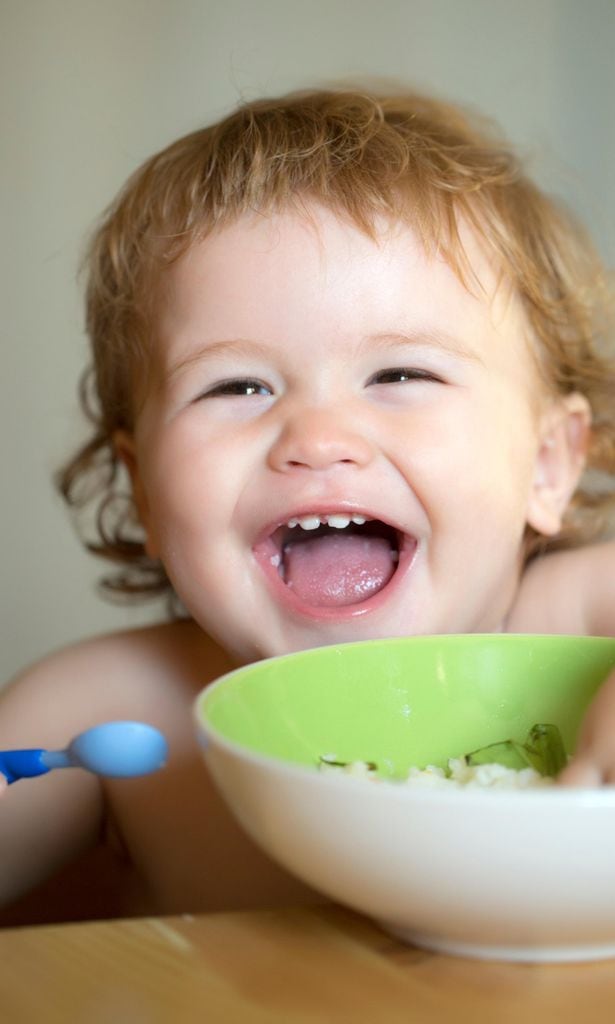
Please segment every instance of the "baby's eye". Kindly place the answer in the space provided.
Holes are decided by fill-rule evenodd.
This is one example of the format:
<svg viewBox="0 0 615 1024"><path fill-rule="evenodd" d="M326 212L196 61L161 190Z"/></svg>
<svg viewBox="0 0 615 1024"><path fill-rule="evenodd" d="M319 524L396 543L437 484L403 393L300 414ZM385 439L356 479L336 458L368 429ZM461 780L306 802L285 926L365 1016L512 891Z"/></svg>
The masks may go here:
<svg viewBox="0 0 615 1024"><path fill-rule="evenodd" d="M369 379L368 385L377 384L389 384L402 383L410 381L422 381L442 383L442 378L427 370L413 367L394 367L379 371Z"/></svg>
<svg viewBox="0 0 615 1024"><path fill-rule="evenodd" d="M202 397L235 396L267 396L272 394L271 389L260 381L249 378L237 378L220 382L207 391Z"/></svg>

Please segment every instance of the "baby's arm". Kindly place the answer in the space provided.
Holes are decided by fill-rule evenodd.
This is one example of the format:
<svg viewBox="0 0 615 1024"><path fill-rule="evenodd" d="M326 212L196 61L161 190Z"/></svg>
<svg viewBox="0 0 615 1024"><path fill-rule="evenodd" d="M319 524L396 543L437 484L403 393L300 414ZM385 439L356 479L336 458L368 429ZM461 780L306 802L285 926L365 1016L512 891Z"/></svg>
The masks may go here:
<svg viewBox="0 0 615 1024"><path fill-rule="evenodd" d="M615 668L601 686L586 715L579 736L574 756L569 765L560 775L560 781L565 784L583 786L594 786L602 784L615 784ZM585 548L578 552L573 566L574 570L569 583L569 594L580 594L583 602L584 632L589 635L615 636L615 542Z"/></svg>
<svg viewBox="0 0 615 1024"><path fill-rule="evenodd" d="M89 773L69 770L52 772L38 778L21 780L5 788L0 803L0 907L7 906L96 843L100 834L103 810L102 790L98 779ZM0 694L0 750L27 747L58 749L64 747L73 734L94 723L90 720L96 713L88 704L87 667L83 652L73 649L53 656L23 673Z"/></svg>

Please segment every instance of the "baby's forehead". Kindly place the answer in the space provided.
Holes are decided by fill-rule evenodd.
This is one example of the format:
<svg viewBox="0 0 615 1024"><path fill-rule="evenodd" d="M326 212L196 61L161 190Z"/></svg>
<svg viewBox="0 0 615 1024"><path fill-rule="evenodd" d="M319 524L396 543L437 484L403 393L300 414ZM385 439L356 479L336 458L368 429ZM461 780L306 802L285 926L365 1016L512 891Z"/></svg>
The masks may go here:
<svg viewBox="0 0 615 1024"><path fill-rule="evenodd" d="M222 343L246 344L254 351L276 353L276 360L291 350L313 358L357 359L364 353L397 343L437 347L481 360L493 348L486 361L499 366L505 349L516 352L519 364L527 365L525 354L529 332L523 309L508 279L497 271L477 233L468 225L460 225L458 267L454 267L444 251L431 249L422 243L414 226L403 221L381 220L370 234L329 209L312 207L308 214L284 211L271 215L246 215L212 233L188 249L169 270L156 324L158 370L163 378L172 377L177 367L194 363L196 353L222 353Z"/></svg>
<svg viewBox="0 0 615 1024"><path fill-rule="evenodd" d="M461 216L456 221L458 238L455 244L448 247L448 252L442 255L467 291L488 308L496 323L499 318L510 316L523 321L524 329L529 331L529 324L516 286L509 269L504 264L498 252L489 240L487 232L477 226L471 225L465 217Z"/></svg>
<svg viewBox="0 0 615 1024"><path fill-rule="evenodd" d="M460 216L447 237L437 242L421 236L420 229L409 217L374 217L369 229L317 202L266 213L246 213L217 228L190 245L164 276L160 293L163 311L169 314L171 306L177 308L187 296L200 297L207 294L208 285L220 277L218 288L224 293L227 287L226 273L231 282L239 280L242 274L250 276L257 288L268 272L280 275L280 302L284 303L284 290L292 287L293 279L309 274L327 276L332 267L347 264L349 269L371 259L386 276L387 258L390 262L390 278L400 274L399 254L408 258L401 265L410 276L418 264L422 278L433 283L443 304L454 297L469 301L496 325L511 317L527 328L523 307L510 276L484 234ZM340 289L345 286L340 274Z"/></svg>

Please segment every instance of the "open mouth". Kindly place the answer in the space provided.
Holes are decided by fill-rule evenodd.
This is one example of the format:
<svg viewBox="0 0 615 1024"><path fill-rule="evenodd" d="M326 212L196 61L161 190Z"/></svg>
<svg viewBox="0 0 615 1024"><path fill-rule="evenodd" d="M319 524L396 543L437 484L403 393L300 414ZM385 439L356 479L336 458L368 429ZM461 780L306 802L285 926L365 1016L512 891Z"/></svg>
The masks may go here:
<svg viewBox="0 0 615 1024"><path fill-rule="evenodd" d="M257 545L256 554L266 555L267 561L288 590L302 605L323 609L360 605L380 592L389 584L397 569L404 535L385 522L359 514L336 512L328 514L313 513L290 519L274 531L263 545Z"/></svg>

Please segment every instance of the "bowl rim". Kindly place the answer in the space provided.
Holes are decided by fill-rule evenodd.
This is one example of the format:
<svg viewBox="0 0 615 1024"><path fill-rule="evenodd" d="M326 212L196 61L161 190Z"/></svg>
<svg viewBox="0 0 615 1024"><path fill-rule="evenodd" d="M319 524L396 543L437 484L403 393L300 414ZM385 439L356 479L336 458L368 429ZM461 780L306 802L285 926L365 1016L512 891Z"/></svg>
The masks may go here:
<svg viewBox="0 0 615 1024"><path fill-rule="evenodd" d="M405 784L404 780L385 779L373 780L342 773L319 772L316 764L312 767L255 751L222 735L204 718L203 705L213 692L223 687L229 679L266 664L283 660L288 661L328 648L341 648L380 644L393 644L400 641L429 642L453 640L468 642L488 640L504 644L525 639L536 641L557 640L567 644L582 641L604 642L615 646L615 636L594 636L567 634L493 633L427 634L419 636L380 638L329 644L274 656L240 666L225 673L201 689L193 701L192 714L203 755L207 761L207 748L210 744L235 757L239 757L260 770L281 771L292 779L303 780L309 785L341 787L347 791L349 786L365 793L377 791L384 794L381 799L421 804L432 801L438 806L446 807L450 802L458 805L460 798L467 804L480 806L502 796L509 806L562 806L568 810L572 805L588 810L615 809L615 786L575 787L551 786L509 790L503 787L414 787Z"/></svg>

